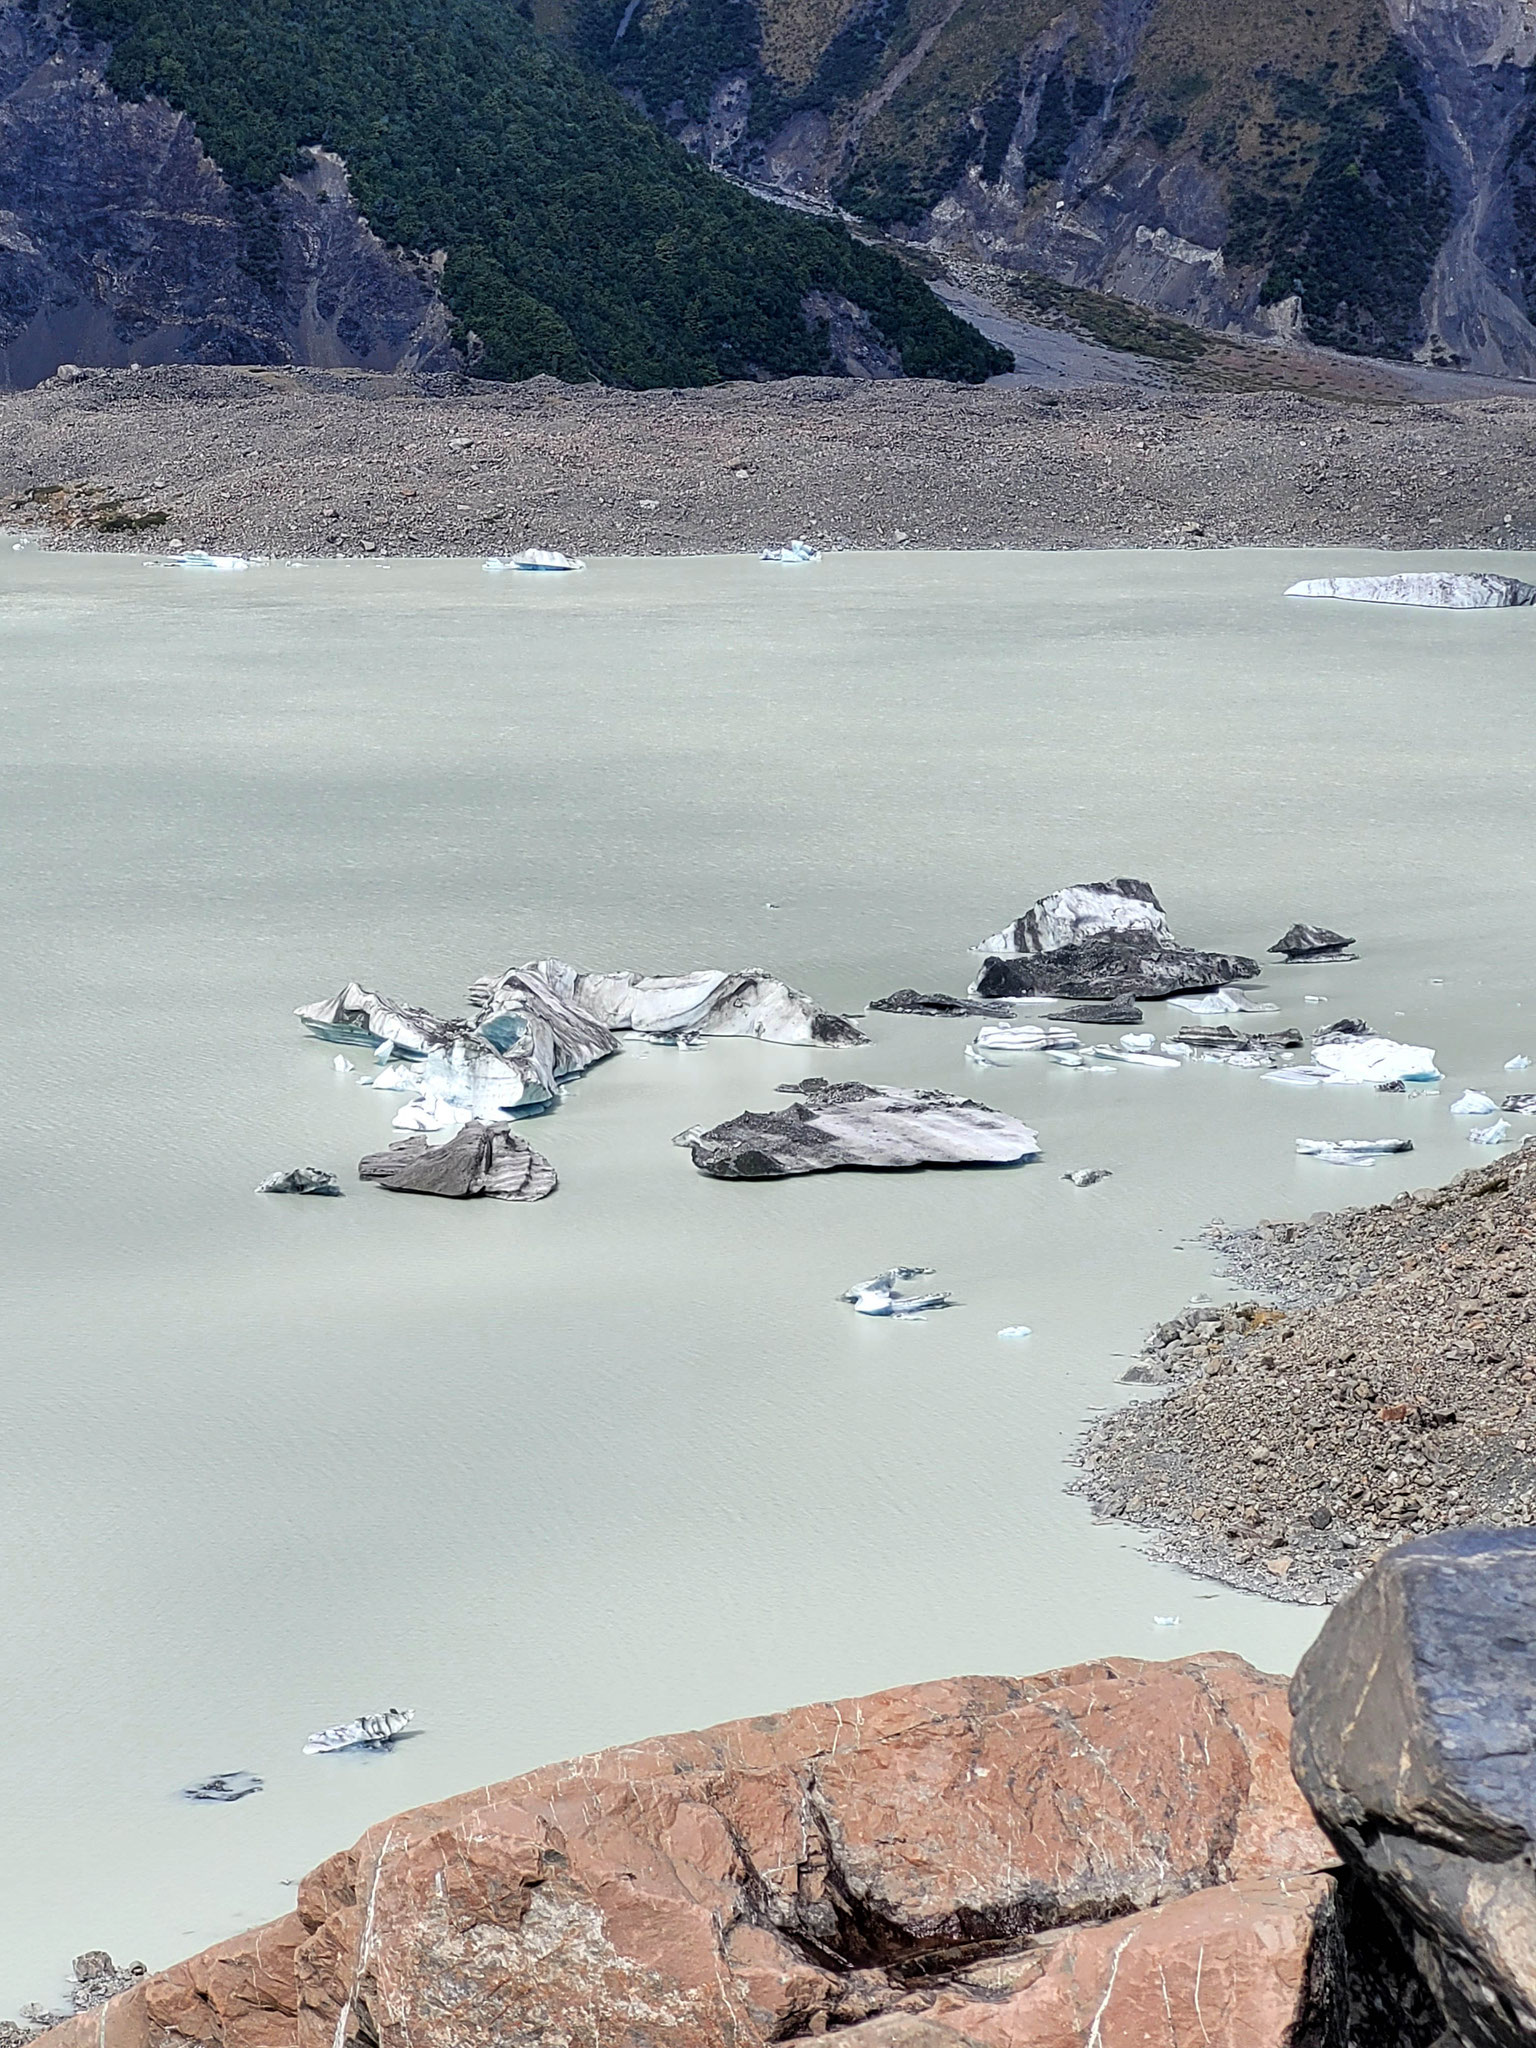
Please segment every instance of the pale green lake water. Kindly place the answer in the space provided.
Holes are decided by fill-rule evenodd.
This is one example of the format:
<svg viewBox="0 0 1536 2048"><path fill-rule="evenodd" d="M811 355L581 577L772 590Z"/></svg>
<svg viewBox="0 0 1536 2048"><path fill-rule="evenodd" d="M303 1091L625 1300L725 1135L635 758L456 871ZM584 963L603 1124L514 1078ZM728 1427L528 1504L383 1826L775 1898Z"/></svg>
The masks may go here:
<svg viewBox="0 0 1536 2048"><path fill-rule="evenodd" d="M68 1955L87 1945L160 1964L290 1905L292 1879L386 1812L609 1741L963 1670L1025 1672L1094 1654L1165 1656L1216 1645L1288 1669L1321 1617L1181 1578L1067 1494L1073 1443L1150 1324L1214 1283L1199 1227L1388 1196L1477 1162L1447 1103L1536 1045L1529 693L1536 618L1285 603L1289 580L1382 560L1344 552L842 555L797 572L734 559L597 562L576 579L487 578L475 562L334 563L212 577L32 551L0 554L10 1037L0 1572L5 1634L0 1792L0 2013L56 1992ZM847 1008L905 984L961 991L978 965L967 949L1051 886L1123 872L1153 880L1183 938L1258 953L1298 916L1360 935L1359 964L1270 974L1283 1023L1354 1013L1441 1052L1440 1101L1292 1092L1212 1065L1094 1079L1038 1063L982 1075L961 1057L973 1024L874 1017L867 1052L649 1048L596 1070L528 1134L559 1168L559 1195L535 1208L394 1198L351 1181L397 1105L339 1077L290 1012L349 979L452 1013L474 975L548 953L594 968L762 965ZM709 1183L668 1140L682 1126L776 1103L774 1084L813 1072L970 1091L1039 1125L1045 1158L1019 1171ZM834 1298L851 1280L896 1261L932 1264L962 1305L917 1327L860 1322ZM416 1705L422 1734L387 1757L303 1758L309 1729L392 1703ZM1294 1158L1293 1137L1405 1132L1419 1150L1355 1174ZM344 1174L344 1202L255 1199L268 1171L313 1160ZM230 1767L264 1775L267 1791L234 1807L190 1806L176 1788ZM1115 1178L1078 1192L1060 1174L1093 1163Z"/></svg>

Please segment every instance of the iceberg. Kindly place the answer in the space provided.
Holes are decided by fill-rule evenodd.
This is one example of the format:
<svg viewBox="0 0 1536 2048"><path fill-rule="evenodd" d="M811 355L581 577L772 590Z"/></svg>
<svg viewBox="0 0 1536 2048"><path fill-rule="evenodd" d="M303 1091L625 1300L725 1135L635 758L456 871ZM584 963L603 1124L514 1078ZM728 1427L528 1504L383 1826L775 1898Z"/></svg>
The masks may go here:
<svg viewBox="0 0 1536 2048"><path fill-rule="evenodd" d="M1246 1013L1271 1013L1278 1010L1278 1004L1255 1002L1238 989L1223 987L1205 994L1170 997L1170 1007L1176 1007L1197 1015L1212 1015Z"/></svg>
<svg viewBox="0 0 1536 2048"><path fill-rule="evenodd" d="M803 539L789 542L779 547L763 549L760 559L765 562L791 564L802 564L815 562L820 559L820 552Z"/></svg>
<svg viewBox="0 0 1536 2048"><path fill-rule="evenodd" d="M415 1710L390 1708L381 1713L364 1715L351 1722L322 1729L310 1735L303 1747L303 1755L333 1753L359 1746L386 1748L414 1721Z"/></svg>
<svg viewBox="0 0 1536 2048"><path fill-rule="evenodd" d="M897 1291L900 1283L931 1274L934 1269L899 1267L855 1284L838 1297L839 1301L852 1305L857 1314L886 1317L908 1317L952 1305L952 1296L946 1292L917 1296L903 1296Z"/></svg>
<svg viewBox="0 0 1536 2048"><path fill-rule="evenodd" d="M1325 1071L1329 1083L1365 1085L1378 1085L1395 1081L1436 1081L1442 1078L1434 1064L1435 1053L1430 1048L1399 1043L1384 1037L1368 1036L1314 1044L1313 1062Z"/></svg>
<svg viewBox="0 0 1536 2048"><path fill-rule="evenodd" d="M1482 1091L1468 1089L1451 1105L1450 1114L1460 1116L1482 1116L1496 1114L1499 1105Z"/></svg>
<svg viewBox="0 0 1536 2048"><path fill-rule="evenodd" d="M864 1045L868 1038L849 1019L824 1009L807 995L757 968L741 971L703 970L681 975L651 976L630 971L588 972L553 959L536 961L502 978L501 987L517 972L534 977L573 1011L597 1021L606 1032L631 1031L655 1038L682 1037L686 1034L748 1038L789 1045ZM472 1005L495 1000L483 980L470 990Z"/></svg>
<svg viewBox="0 0 1536 2048"><path fill-rule="evenodd" d="M250 565L248 559L237 555L216 555L200 550L191 550L166 558L164 565L202 571L230 572L245 571Z"/></svg>
<svg viewBox="0 0 1536 2048"><path fill-rule="evenodd" d="M338 1197L343 1193L336 1176L327 1170L312 1166L303 1166L276 1173L255 1188L258 1194L293 1194L309 1196Z"/></svg>
<svg viewBox="0 0 1536 2048"><path fill-rule="evenodd" d="M1412 1140L1407 1138L1395 1138L1352 1140L1322 1140L1299 1138L1294 1142L1297 1155L1316 1157L1332 1163L1365 1163L1378 1156L1411 1152L1414 1148Z"/></svg>
<svg viewBox="0 0 1536 2048"><path fill-rule="evenodd" d="M982 1025L971 1043L979 1053L1014 1053L1044 1051L1075 1051L1083 1043L1078 1033L1069 1027L1031 1024L1005 1025Z"/></svg>
<svg viewBox="0 0 1536 2048"><path fill-rule="evenodd" d="M1508 1123L1501 1120L1492 1125L1469 1132L1469 1143L1491 1146L1502 1144L1508 1141L1511 1135L1511 1128Z"/></svg>
<svg viewBox="0 0 1536 2048"><path fill-rule="evenodd" d="M359 1162L359 1179L376 1182L391 1191L419 1193L457 1199L484 1197L520 1201L538 1201L551 1195L558 1185L554 1167L514 1133L508 1123L486 1123L475 1120L465 1124L449 1142L433 1146L426 1135L413 1135L393 1143L383 1152L367 1155Z"/></svg>
<svg viewBox="0 0 1536 2048"><path fill-rule="evenodd" d="M1104 1179L1112 1176L1110 1169L1096 1168L1086 1168L1068 1172L1062 1176L1062 1180L1080 1188L1090 1186Z"/></svg>
<svg viewBox="0 0 1536 2048"><path fill-rule="evenodd" d="M1350 960L1357 957L1347 951L1356 941L1325 928L1298 923L1293 924L1268 950L1292 962L1321 963Z"/></svg>
<svg viewBox="0 0 1536 2048"><path fill-rule="evenodd" d="M1458 609L1485 609L1536 604L1536 587L1511 577L1487 572L1406 572L1372 577L1331 577L1300 582L1287 588L1287 597L1323 597L1410 606Z"/></svg>
<svg viewBox="0 0 1536 2048"><path fill-rule="evenodd" d="M183 1796L196 1802L215 1803L231 1803L264 1790L264 1780L252 1773L242 1770L219 1773L207 1779L183 1788Z"/></svg>
<svg viewBox="0 0 1536 2048"><path fill-rule="evenodd" d="M530 548L512 559L511 566L514 570L536 572L572 572L584 568L584 562L570 557L559 551L536 548Z"/></svg>
<svg viewBox="0 0 1536 2048"><path fill-rule="evenodd" d="M923 1166L999 1165L1023 1163L1040 1156L1036 1131L976 1101L935 1090L872 1086L854 1081L835 1083L815 1077L779 1089L802 1098L786 1109L770 1113L745 1112L713 1128L689 1133L688 1142L696 1169L717 1179L764 1180L850 1168L899 1169Z"/></svg>
<svg viewBox="0 0 1536 2048"><path fill-rule="evenodd" d="M1163 999L1187 992L1216 989L1258 976L1258 964L1248 957L1204 952L1179 946L1151 885L1132 877L1074 885L1042 898L1010 925L973 949L987 956L970 993L985 998L1045 996L1081 1001Z"/></svg>

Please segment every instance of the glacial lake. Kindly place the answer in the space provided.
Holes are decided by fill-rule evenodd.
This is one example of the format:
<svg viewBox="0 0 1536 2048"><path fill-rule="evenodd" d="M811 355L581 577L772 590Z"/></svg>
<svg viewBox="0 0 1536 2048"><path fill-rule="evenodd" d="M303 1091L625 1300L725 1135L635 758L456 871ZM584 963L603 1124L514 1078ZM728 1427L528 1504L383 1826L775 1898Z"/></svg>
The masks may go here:
<svg viewBox="0 0 1536 2048"><path fill-rule="evenodd" d="M6 1644L0 1776L0 2013L60 1994L69 1956L94 1945L157 1966L290 1907L299 1875L388 1812L608 1742L946 1674L1224 1647L1287 1670L1322 1613L1228 1593L1155 1564L1069 1492L1074 1443L1155 1321L1222 1287L1197 1239L1202 1226L1384 1198L1486 1159L1447 1106L1464 1085L1504 1092L1504 1060L1536 1049L1530 688L1536 613L1448 615L1283 599L1295 577L1388 566L1370 553L844 554L798 570L741 559L595 561L578 577L486 576L476 561L274 564L227 576L8 548L1 555L10 1042L0 1574ZM291 1015L349 980L455 1015L474 976L540 956L656 971L759 964L850 1010L903 985L962 992L979 964L968 949L1054 886L1119 873L1152 880L1184 940L1259 954L1298 917L1359 935L1358 963L1268 972L1277 1025L1355 1016L1439 1051L1439 1098L1283 1089L1212 1063L1096 1078L1037 1060L983 1072L963 1057L974 1023L871 1016L866 1051L642 1046L592 1072L526 1134L558 1167L560 1192L540 1206L446 1204L356 1185L401 1099L365 1091ZM969 1092L1038 1126L1045 1156L1025 1168L739 1184L706 1181L670 1139L814 1072ZM916 1325L863 1321L835 1299L851 1281L897 1262L932 1266L959 1304ZM392 1704L416 1707L419 1734L387 1755L301 1756L309 1730ZM1407 1133L1416 1152L1354 1172L1294 1157L1294 1137ZM267 1173L311 1161L343 1175L344 1201L255 1198ZM177 1788L237 1768L267 1785L237 1805L191 1805ZM1529 575L1526 558L1438 557ZM1078 1166L1114 1170L1088 1191L1061 1180Z"/></svg>

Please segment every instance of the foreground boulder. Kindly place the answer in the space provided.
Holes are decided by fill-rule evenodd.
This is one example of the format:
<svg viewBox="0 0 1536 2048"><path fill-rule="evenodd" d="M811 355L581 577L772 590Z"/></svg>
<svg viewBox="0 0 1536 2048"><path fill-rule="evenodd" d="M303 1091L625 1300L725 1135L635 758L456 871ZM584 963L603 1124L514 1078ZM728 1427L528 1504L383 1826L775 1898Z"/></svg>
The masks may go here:
<svg viewBox="0 0 1536 2048"><path fill-rule="evenodd" d="M1406 1939L1448 2022L1444 2048L1526 2048L1536 2031L1536 1531L1466 1529L1428 1536L1399 1546L1337 1607L1299 1668L1291 1690L1295 1773L1319 1816Z"/></svg>
<svg viewBox="0 0 1536 2048"><path fill-rule="evenodd" d="M154 1976L104 2009L44 2036L51 2048L277 2048L611 2048L749 2048L841 2028L864 2048L1145 2048L1294 2048L1343 2040L1344 1981L1338 1967L1330 1852L1287 1769L1288 1722L1281 1687L1231 1656L1209 1654L1163 1665L1113 1659L1024 1679L964 1678L812 1707L584 1757L383 1822L304 1880L295 1914Z"/></svg>
<svg viewBox="0 0 1536 2048"><path fill-rule="evenodd" d="M848 1168L901 1169L925 1166L1014 1165L1039 1156L1038 1136L1033 1129L976 1101L935 1090L910 1090L812 1078L780 1089L804 1098L788 1109L769 1113L745 1112L713 1128L685 1133L677 1141L689 1145L695 1167L712 1178L762 1180Z"/></svg>
<svg viewBox="0 0 1536 2048"><path fill-rule="evenodd" d="M975 949L988 955L971 993L982 998L1057 997L1079 1002L1156 1000L1256 977L1260 969L1252 958L1181 947L1150 884L1132 877L1074 885L1047 896Z"/></svg>

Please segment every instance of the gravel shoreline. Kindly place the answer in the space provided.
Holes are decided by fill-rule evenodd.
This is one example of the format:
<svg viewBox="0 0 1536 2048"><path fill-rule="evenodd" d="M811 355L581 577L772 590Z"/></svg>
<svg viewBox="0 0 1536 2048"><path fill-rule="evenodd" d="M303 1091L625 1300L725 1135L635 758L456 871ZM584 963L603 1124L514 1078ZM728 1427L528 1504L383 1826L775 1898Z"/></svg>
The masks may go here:
<svg viewBox="0 0 1536 2048"><path fill-rule="evenodd" d="M1422 1189L1380 1206L1207 1234L1227 1275L1264 1292L1265 1301L1193 1309L1155 1330L1126 1378L1168 1390L1101 1419L1085 1439L1078 1486L1103 1518L1130 1521L1149 1532L1148 1551L1198 1575L1280 1599L1312 1604L1336 1600L1397 1539L1455 1525L1524 1526L1536 1519L1536 1147L1523 1146L1438 1188Z"/></svg>
<svg viewBox="0 0 1536 2048"><path fill-rule="evenodd" d="M183 367L63 374L32 390L0 393L0 523L63 547L144 552L180 545L259 555L498 554L540 544L579 554L671 555L750 550L802 534L826 546L970 549L1262 545L1536 547L1536 398L1488 396L1436 403L1108 387L1054 394L1020 387L817 379L640 394L538 379L512 386L355 372Z"/></svg>

